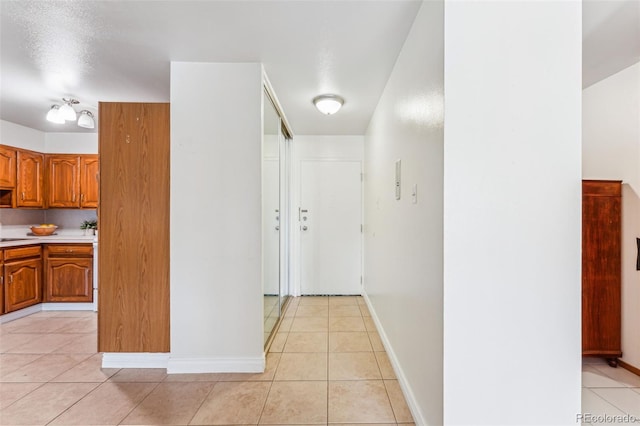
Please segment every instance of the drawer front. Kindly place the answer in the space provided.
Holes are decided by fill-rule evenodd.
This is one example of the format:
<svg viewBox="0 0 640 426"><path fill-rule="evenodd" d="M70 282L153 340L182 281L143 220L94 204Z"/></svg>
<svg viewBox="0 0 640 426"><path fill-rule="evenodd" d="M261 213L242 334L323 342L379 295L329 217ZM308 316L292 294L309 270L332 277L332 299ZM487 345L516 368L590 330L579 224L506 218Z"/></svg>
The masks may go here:
<svg viewBox="0 0 640 426"><path fill-rule="evenodd" d="M93 248L92 244L50 244L46 246L46 248L48 257L58 257L65 256L63 257L74 256L93 256Z"/></svg>
<svg viewBox="0 0 640 426"><path fill-rule="evenodd" d="M4 249L4 258L5 262L8 262L14 260L32 257L39 257L41 254L41 245L35 245L33 246L24 246L13 248Z"/></svg>

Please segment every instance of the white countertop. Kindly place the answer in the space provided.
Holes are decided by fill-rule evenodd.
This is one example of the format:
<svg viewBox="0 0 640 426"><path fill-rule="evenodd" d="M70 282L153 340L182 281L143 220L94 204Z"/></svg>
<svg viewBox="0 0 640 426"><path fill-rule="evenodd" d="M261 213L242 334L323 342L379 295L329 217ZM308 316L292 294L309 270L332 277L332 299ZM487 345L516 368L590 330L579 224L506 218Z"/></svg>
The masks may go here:
<svg viewBox="0 0 640 426"><path fill-rule="evenodd" d="M79 229L71 229L57 228L55 235L39 237L40 236L26 235L31 233L29 226L20 226L16 225L10 226L4 226L1 227L0 238L20 238L20 240L12 241L0 242L0 248L14 247L32 244L53 243L92 243L97 240L97 236L90 234L86 236L84 231Z"/></svg>

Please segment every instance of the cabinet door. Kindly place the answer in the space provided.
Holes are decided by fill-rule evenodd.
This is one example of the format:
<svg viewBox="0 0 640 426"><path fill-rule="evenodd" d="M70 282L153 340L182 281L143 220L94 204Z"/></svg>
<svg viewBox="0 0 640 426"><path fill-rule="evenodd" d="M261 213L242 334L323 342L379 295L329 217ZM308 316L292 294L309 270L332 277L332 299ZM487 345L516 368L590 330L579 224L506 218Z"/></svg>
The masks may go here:
<svg viewBox="0 0 640 426"><path fill-rule="evenodd" d="M46 289L45 300L52 302L92 302L93 298L92 265L92 259L88 258L71 258L59 259L51 258L46 260Z"/></svg>
<svg viewBox="0 0 640 426"><path fill-rule="evenodd" d="M41 259L33 259L9 263L5 263L5 272L4 276L5 286L5 312L10 312L30 306L41 302L41 281L42 277L41 264Z"/></svg>
<svg viewBox="0 0 640 426"><path fill-rule="evenodd" d="M44 154L27 151L17 150L17 194L16 207L44 207L43 185L44 177Z"/></svg>
<svg viewBox="0 0 640 426"><path fill-rule="evenodd" d="M582 337L583 355L595 355L616 357L621 356L621 182L601 181L584 181L583 185L582 226Z"/></svg>
<svg viewBox="0 0 640 426"><path fill-rule="evenodd" d="M16 183L16 150L6 147L0 146L0 187L7 188L14 188Z"/></svg>
<svg viewBox="0 0 640 426"><path fill-rule="evenodd" d="M80 157L81 170L80 177L80 208L97 208L98 204L98 184L99 162L97 155L84 155Z"/></svg>
<svg viewBox="0 0 640 426"><path fill-rule="evenodd" d="M5 313L4 302L4 269L3 254L3 250L0 250L0 314L4 314Z"/></svg>
<svg viewBox="0 0 640 426"><path fill-rule="evenodd" d="M48 206L56 208L78 208L80 205L80 196L79 192L80 182L80 160L78 155L48 155L47 160L48 192Z"/></svg>

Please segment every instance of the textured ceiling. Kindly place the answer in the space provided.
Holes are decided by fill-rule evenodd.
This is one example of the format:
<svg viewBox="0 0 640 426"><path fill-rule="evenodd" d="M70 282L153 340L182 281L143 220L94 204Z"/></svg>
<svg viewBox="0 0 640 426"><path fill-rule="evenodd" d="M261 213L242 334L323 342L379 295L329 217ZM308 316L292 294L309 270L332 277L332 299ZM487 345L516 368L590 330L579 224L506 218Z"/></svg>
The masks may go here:
<svg viewBox="0 0 640 426"><path fill-rule="evenodd" d="M169 101L170 61L213 62L262 62L294 132L300 134L363 134L420 5L419 1L126 1L4 1L0 3L2 93L0 106L2 119L46 131L84 131L73 124L55 125L45 121L44 117L50 106L64 96L74 96L82 102L78 107L95 111L99 101ZM323 93L338 93L347 100L340 114L328 117L317 112L311 102L313 97Z"/></svg>
<svg viewBox="0 0 640 426"><path fill-rule="evenodd" d="M0 118L44 131L89 132L72 123L57 125L45 121L44 117L50 106L64 97L77 97L81 102L77 109L88 109L95 112L99 101L169 101L170 61L219 62L262 62L294 132L298 134L363 134L421 3L417 0L402 0L212 1L95 1L77 0L55 1L1 0L0 5ZM640 60L640 0L584 0L583 5L583 86L588 86ZM347 99L343 110L333 116L323 116L314 109L310 99L321 93L336 93Z"/></svg>

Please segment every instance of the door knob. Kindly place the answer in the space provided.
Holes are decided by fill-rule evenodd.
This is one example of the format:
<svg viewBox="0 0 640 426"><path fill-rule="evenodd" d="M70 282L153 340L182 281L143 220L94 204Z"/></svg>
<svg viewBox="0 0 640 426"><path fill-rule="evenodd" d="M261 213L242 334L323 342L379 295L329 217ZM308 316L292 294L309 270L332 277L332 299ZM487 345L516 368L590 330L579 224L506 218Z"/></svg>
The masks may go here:
<svg viewBox="0 0 640 426"><path fill-rule="evenodd" d="M302 230L305 231L309 228L305 225L306 226L302 226Z"/></svg>
<svg viewBox="0 0 640 426"><path fill-rule="evenodd" d="M280 227L279 226L275 226L275 230L279 231Z"/></svg>

